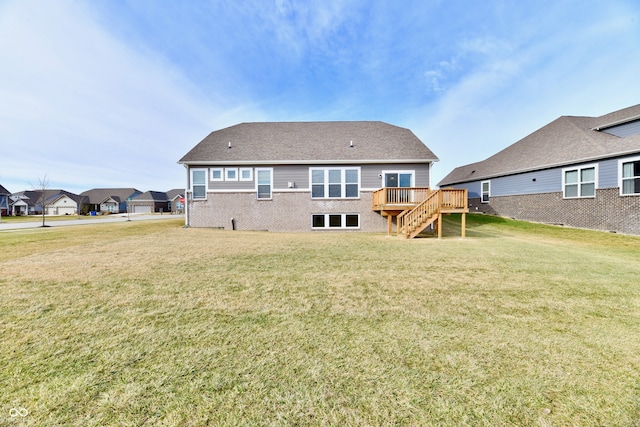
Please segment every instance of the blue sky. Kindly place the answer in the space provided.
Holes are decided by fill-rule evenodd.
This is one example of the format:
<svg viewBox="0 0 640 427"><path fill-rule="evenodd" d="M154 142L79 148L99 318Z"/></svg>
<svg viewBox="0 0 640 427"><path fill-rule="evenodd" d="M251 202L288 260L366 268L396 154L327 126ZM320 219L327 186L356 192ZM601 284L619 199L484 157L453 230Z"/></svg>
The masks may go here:
<svg viewBox="0 0 640 427"><path fill-rule="evenodd" d="M185 186L186 174L177 161L209 132L241 122L274 121L378 120L411 129L441 160L433 166L434 185L454 167L484 159L562 115L596 116L640 103L640 4L635 0L519 1L515 0L319 1L262 0L229 1L111 0L0 0L0 183L12 192L33 188L45 174L51 187L77 192L97 187L125 187L162 191Z"/></svg>

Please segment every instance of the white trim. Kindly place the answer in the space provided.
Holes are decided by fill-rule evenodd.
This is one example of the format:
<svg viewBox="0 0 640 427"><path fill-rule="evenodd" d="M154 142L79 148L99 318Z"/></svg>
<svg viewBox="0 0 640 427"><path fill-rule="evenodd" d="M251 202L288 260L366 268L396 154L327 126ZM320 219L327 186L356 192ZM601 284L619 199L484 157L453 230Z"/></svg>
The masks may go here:
<svg viewBox="0 0 640 427"><path fill-rule="evenodd" d="M381 188L384 188L385 186L386 179L385 175L388 174L410 174L411 176L411 183L409 187L415 187L415 184L416 174L415 170L382 170L381 173L382 177L381 178ZM399 181L399 176L398 179Z"/></svg>
<svg viewBox="0 0 640 427"><path fill-rule="evenodd" d="M208 192L208 181L209 173L207 168L190 168L189 179L189 191L191 194L193 200L206 200L206 196ZM204 197L200 197L196 198L192 195L194 194L193 187L193 176L194 172L204 172ZM197 186L203 186L201 184Z"/></svg>
<svg viewBox="0 0 640 427"><path fill-rule="evenodd" d="M623 163L636 162L640 161L640 156L635 157L623 158L618 160L618 179L619 195L625 197L632 196L636 196L640 195L640 189L636 189L639 192L627 194L623 194Z"/></svg>
<svg viewBox="0 0 640 427"><path fill-rule="evenodd" d="M273 181L274 177L273 168L255 168L255 192L257 200L273 200L273 194L274 190L273 185ZM259 172L263 171L268 171L270 175L270 189L269 194L271 195L267 198L260 198L258 190L259 186Z"/></svg>
<svg viewBox="0 0 640 427"><path fill-rule="evenodd" d="M244 167L239 169L238 176L239 181L253 181L253 168L248 168ZM248 178L243 178L243 172L247 172L246 171L250 172Z"/></svg>
<svg viewBox="0 0 640 427"><path fill-rule="evenodd" d="M481 183L480 196L481 194L481 203L488 203L490 202L491 194L491 181L489 180L482 180ZM484 191L483 186L484 188L484 183L488 183L488 189L486 193L487 197L487 198L486 202L484 199Z"/></svg>
<svg viewBox="0 0 640 427"><path fill-rule="evenodd" d="M562 187L563 199L574 199L595 198L598 187L599 174L598 163L592 163L590 164L586 164L563 168L562 171ZM581 184L584 184L580 179L581 171L585 169L591 169L592 167L594 170L594 194L587 196L582 196L581 191ZM578 171L578 180L576 184L578 189L578 195L574 197L566 196L566 187L565 178L566 172L570 172L573 171ZM590 183L590 181L586 181L586 183ZM572 182L570 185L574 185Z"/></svg>
<svg viewBox="0 0 640 427"><path fill-rule="evenodd" d="M210 180L213 181L224 181L224 168L211 168L210 171ZM215 173L213 172L219 172L220 174L219 178L215 178L213 174Z"/></svg>
<svg viewBox="0 0 640 427"><path fill-rule="evenodd" d="M330 166L326 167L309 167L309 181L311 200L355 200L360 198L361 176L361 167L357 166L351 167L335 167ZM341 197L329 197L329 170L336 170L340 171L340 191ZM357 196L353 197L346 197L346 188L347 184L353 185L355 183L346 183L346 170L356 170L358 175L357 180ZM323 171L324 173L323 181L324 191L324 197L313 197L313 171ZM337 183L333 183L334 186Z"/></svg>
<svg viewBox="0 0 640 427"><path fill-rule="evenodd" d="M238 181L238 168L225 168L225 181ZM233 173L234 177L230 177L230 173Z"/></svg>

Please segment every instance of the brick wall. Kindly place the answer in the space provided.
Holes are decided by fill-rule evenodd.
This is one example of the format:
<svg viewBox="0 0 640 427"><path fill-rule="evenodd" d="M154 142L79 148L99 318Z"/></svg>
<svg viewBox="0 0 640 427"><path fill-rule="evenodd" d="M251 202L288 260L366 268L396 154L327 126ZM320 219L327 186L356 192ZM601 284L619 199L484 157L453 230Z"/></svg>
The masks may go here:
<svg viewBox="0 0 640 427"><path fill-rule="evenodd" d="M301 231L311 231L311 215L325 213L360 213L360 231L373 231L378 232L387 230L387 220L378 213L372 211L372 192L362 192L359 200L311 200L309 192L273 192L273 200L257 200L254 192L250 193L207 193L207 200L189 201L188 212L189 227L212 227L228 229L232 229L231 219L234 218L237 230Z"/></svg>
<svg viewBox="0 0 640 427"><path fill-rule="evenodd" d="M572 199L562 199L562 192L527 195L491 197L489 203L481 203L479 198L469 199L469 206L470 212L481 212L519 219L552 224L561 224L573 227L619 232L629 234L640 234L640 197L634 196L620 197L618 188L596 190L596 198Z"/></svg>

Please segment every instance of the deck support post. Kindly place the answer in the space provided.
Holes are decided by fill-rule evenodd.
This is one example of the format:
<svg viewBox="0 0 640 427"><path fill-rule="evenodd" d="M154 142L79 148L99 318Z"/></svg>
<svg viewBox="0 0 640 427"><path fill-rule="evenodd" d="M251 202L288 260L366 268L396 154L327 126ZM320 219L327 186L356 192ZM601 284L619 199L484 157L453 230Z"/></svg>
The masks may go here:
<svg viewBox="0 0 640 427"><path fill-rule="evenodd" d="M443 225L442 224L443 214L439 212L438 215L437 225L437 229L438 239L442 238L442 229Z"/></svg>
<svg viewBox="0 0 640 427"><path fill-rule="evenodd" d="M388 235L391 236L392 234L393 216L391 215L387 215L388 229Z"/></svg>
<svg viewBox="0 0 640 427"><path fill-rule="evenodd" d="M461 237L464 239L466 235L466 214L464 211L461 215Z"/></svg>

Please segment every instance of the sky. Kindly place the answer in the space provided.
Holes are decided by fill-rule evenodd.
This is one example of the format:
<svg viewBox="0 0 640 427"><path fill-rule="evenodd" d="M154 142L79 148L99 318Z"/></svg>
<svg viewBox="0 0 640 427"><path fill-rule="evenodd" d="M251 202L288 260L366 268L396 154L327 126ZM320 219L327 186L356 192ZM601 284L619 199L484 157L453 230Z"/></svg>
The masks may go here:
<svg viewBox="0 0 640 427"><path fill-rule="evenodd" d="M288 121L378 120L410 129L440 158L431 171L433 186L457 166L483 160L561 116L597 116L640 103L640 3L636 0L405 0L300 0L0 0L0 183L11 192L34 189L45 179L50 187L78 193L94 188L133 187L141 191L165 191L186 186L186 171L177 161L212 131L243 122Z"/></svg>

